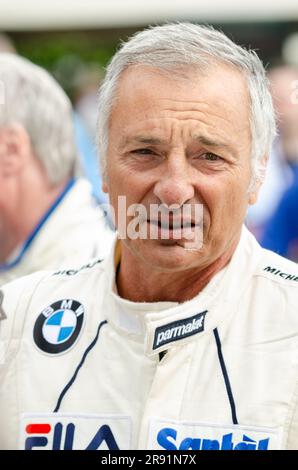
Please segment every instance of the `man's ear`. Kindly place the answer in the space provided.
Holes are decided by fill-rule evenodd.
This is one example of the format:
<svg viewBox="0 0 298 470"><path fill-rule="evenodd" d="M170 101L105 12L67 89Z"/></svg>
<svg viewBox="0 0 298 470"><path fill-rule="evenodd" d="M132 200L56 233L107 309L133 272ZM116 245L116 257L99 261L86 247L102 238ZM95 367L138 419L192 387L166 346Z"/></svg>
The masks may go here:
<svg viewBox="0 0 298 470"><path fill-rule="evenodd" d="M253 191L250 192L248 201L249 205L253 205L257 202L258 198L259 192L263 184L265 176L269 155L267 154L265 155L264 155L260 163L262 170L262 181L258 180L254 185Z"/></svg>
<svg viewBox="0 0 298 470"><path fill-rule="evenodd" d="M12 176L18 173L26 164L31 153L31 148L30 137L24 127L18 124L13 124L0 129L0 170L3 176Z"/></svg>
<svg viewBox="0 0 298 470"><path fill-rule="evenodd" d="M249 199L248 201L249 205L254 205L257 201L258 197L258 193L259 189L255 190L257 191L252 192L251 191L249 195Z"/></svg>

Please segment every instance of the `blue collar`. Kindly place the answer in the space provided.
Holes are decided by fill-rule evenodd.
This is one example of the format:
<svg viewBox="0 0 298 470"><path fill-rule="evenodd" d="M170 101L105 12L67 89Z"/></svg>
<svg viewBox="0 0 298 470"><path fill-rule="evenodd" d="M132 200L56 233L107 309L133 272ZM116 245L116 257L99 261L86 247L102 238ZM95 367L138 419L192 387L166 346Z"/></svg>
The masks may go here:
<svg viewBox="0 0 298 470"><path fill-rule="evenodd" d="M298 164L293 164L291 168L292 168L293 173L294 177L294 183L297 184L298 182Z"/></svg>
<svg viewBox="0 0 298 470"><path fill-rule="evenodd" d="M60 194L56 199L52 205L46 212L40 220L37 225L24 243L18 255L12 262L0 264L0 272L6 271L14 267L19 264L25 254L46 222L50 217L57 207L62 201L66 195L70 190L73 186L76 180L72 178L68 181L66 185Z"/></svg>

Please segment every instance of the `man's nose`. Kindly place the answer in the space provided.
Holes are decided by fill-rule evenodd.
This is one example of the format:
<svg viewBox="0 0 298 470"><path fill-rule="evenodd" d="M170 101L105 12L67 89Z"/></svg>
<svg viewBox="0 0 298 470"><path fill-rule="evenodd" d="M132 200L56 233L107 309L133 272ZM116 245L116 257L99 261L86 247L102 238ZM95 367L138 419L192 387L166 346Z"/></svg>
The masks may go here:
<svg viewBox="0 0 298 470"><path fill-rule="evenodd" d="M158 181L155 185L154 189L154 193L158 198L162 204L169 206L175 204L181 206L194 197L194 188L191 179L191 168L188 167L186 160L177 158L167 162L166 168L163 168L163 172L160 176Z"/></svg>

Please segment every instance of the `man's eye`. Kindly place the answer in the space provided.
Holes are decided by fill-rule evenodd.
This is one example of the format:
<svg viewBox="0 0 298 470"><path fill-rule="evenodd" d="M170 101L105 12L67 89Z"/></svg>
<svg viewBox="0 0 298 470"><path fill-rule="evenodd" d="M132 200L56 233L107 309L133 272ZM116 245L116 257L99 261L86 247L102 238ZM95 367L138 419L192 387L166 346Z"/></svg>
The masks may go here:
<svg viewBox="0 0 298 470"><path fill-rule="evenodd" d="M202 156L205 160L210 161L221 161L222 159L221 157L217 155L210 152L208 152L202 155Z"/></svg>
<svg viewBox="0 0 298 470"><path fill-rule="evenodd" d="M148 155L152 155L154 153L151 149L147 148L142 148L140 149L136 149L132 151L133 154Z"/></svg>

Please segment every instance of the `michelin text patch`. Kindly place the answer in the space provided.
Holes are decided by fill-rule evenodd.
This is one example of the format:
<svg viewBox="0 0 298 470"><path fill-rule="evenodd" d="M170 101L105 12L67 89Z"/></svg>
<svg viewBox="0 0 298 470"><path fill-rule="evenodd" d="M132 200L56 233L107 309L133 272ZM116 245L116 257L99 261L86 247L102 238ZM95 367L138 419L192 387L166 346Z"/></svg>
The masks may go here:
<svg viewBox="0 0 298 470"><path fill-rule="evenodd" d="M298 278L297 274L292 274L285 272L284 272L279 269L269 266L268 266L262 270L265 272L267 272L273 275L273 276L280 277L286 280L295 281L293 282L298 282Z"/></svg>
<svg viewBox="0 0 298 470"><path fill-rule="evenodd" d="M75 342L78 338L83 324L84 314L84 308L82 304L75 300L71 299L64 299L53 303L42 311L35 322L33 334L34 341L38 348L44 352L50 354L59 354L69 349Z"/></svg>
<svg viewBox="0 0 298 470"><path fill-rule="evenodd" d="M153 350L172 342L177 341L196 334L202 332L204 329L204 322L207 311L203 311L191 317L173 322L162 326L157 328L155 332L153 344Z"/></svg>
<svg viewBox="0 0 298 470"><path fill-rule="evenodd" d="M54 273L53 272L53 276L60 275L72 276L77 274L83 270L92 268L97 265L103 261L102 259L97 259L85 265L84 265L77 269L72 269L60 270Z"/></svg>

